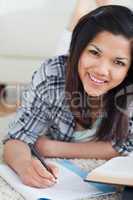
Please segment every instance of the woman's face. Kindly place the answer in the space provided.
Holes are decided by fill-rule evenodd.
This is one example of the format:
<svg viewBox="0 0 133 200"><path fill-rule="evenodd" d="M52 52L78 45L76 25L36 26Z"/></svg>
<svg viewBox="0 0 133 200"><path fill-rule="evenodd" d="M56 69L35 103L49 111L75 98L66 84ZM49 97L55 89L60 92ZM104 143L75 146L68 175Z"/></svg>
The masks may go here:
<svg viewBox="0 0 133 200"><path fill-rule="evenodd" d="M85 91L86 91L89 96L99 96L106 93L113 88L119 85L125 78L128 72L131 62L131 52L130 41L121 35L115 35L109 32L105 31L100 33L90 42L82 53L79 60L78 67L78 72Z"/></svg>

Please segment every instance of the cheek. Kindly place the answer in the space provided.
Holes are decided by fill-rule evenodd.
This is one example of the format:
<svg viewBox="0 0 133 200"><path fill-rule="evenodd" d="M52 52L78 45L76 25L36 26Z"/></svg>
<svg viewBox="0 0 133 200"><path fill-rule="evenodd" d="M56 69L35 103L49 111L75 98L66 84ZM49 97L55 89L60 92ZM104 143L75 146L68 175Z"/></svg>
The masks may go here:
<svg viewBox="0 0 133 200"><path fill-rule="evenodd" d="M88 65L86 59L85 60L84 56L81 56L79 60L78 67L78 71L80 78L84 75L85 72Z"/></svg>
<svg viewBox="0 0 133 200"><path fill-rule="evenodd" d="M87 56L84 52L84 54L82 54L79 60L79 66L83 69L87 68L89 66L90 60L88 56L88 54Z"/></svg>
<svg viewBox="0 0 133 200"><path fill-rule="evenodd" d="M121 81L122 83L125 78L126 78L128 71L126 70L121 70L123 71L118 71L113 73L113 79L116 83L117 85L121 83Z"/></svg>

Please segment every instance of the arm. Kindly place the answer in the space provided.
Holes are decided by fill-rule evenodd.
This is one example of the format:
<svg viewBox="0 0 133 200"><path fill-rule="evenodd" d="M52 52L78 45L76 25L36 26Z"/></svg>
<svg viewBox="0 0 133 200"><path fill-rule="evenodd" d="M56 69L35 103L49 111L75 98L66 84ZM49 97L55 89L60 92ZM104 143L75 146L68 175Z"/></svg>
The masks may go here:
<svg viewBox="0 0 133 200"><path fill-rule="evenodd" d="M86 158L90 159L94 158L99 159L109 159L116 156L119 156L119 152L118 154L113 148L111 144L112 143L99 141L98 142L94 141L92 141L81 143L71 143L59 141L55 141L47 139L42 136L42 137L39 138L36 143L36 147L40 152L41 154L49 157L71 158Z"/></svg>
<svg viewBox="0 0 133 200"><path fill-rule="evenodd" d="M46 101L49 102L49 95L45 91L45 95L41 98L40 94L47 86L44 74L43 73L45 68L42 64L42 66L33 76L31 85L27 89L23 94L22 104L15 116L14 120L11 121L10 127L8 133L8 140L6 140L4 151L4 159L7 164L13 169L17 172L24 184L37 187L43 187L50 186L54 183L52 179L53 177L44 167L38 159L32 158L31 153L29 147L27 143L34 143L40 132L47 128L48 121L50 117L50 112L48 109L50 106L50 102L48 107L45 103ZM57 170L51 166L51 168L56 175ZM44 87L40 90L39 86L43 83ZM45 117L49 114L49 118ZM46 110L47 112L45 116ZM46 61L45 64L46 66Z"/></svg>
<svg viewBox="0 0 133 200"><path fill-rule="evenodd" d="M95 0L91 1L87 0L77 0L77 2L72 16L70 21L68 25L68 29L71 33L72 32L77 23L81 17L88 13L97 7L111 4L112 2L112 0Z"/></svg>
<svg viewBox="0 0 133 200"><path fill-rule="evenodd" d="M19 174L20 174L21 168L23 165L23 164L27 163L28 164L31 160L31 155L30 150L27 144L18 140L10 140L6 142L4 146L4 158L5 162Z"/></svg>
<svg viewBox="0 0 133 200"><path fill-rule="evenodd" d="M71 35L73 30L81 17L86 14L93 10L94 9L98 6L106 5L112 2L112 0L81 0L77 0L75 7L67 27L63 32L61 35L60 39L56 47L55 55L60 55L67 54L68 52L71 39Z"/></svg>
<svg viewBox="0 0 133 200"><path fill-rule="evenodd" d="M98 7L101 6L112 4L112 0L96 0L96 3Z"/></svg>
<svg viewBox="0 0 133 200"><path fill-rule="evenodd" d="M70 45L72 32L77 23L82 16L86 14L90 11L94 9L95 7L96 9L96 4L94 0L77 0L76 3L75 7L67 27L63 32L61 35L60 39L56 47L55 55L59 55L68 54L69 47Z"/></svg>
<svg viewBox="0 0 133 200"><path fill-rule="evenodd" d="M77 2L73 13L70 21L68 25L68 29L71 33L72 32L77 23L82 16L88 13L95 8L96 8L96 6L95 1L83 0L77 0Z"/></svg>

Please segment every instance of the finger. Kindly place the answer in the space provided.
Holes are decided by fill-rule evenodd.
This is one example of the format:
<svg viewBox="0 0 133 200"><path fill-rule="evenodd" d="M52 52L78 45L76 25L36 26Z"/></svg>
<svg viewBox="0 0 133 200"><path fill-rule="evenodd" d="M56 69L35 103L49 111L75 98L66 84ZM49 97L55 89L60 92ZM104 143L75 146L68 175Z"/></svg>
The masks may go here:
<svg viewBox="0 0 133 200"><path fill-rule="evenodd" d="M36 172L34 168L34 172L32 174L32 179L33 179L37 182L39 187L41 186L42 187L47 187L51 186L55 184L55 181L53 181L44 177L40 176L37 172L37 170Z"/></svg>
<svg viewBox="0 0 133 200"><path fill-rule="evenodd" d="M54 177L42 164L38 159L34 159L33 162L33 166L35 170L39 176L46 179L46 178L51 181L54 182L55 182L55 178Z"/></svg>
<svg viewBox="0 0 133 200"><path fill-rule="evenodd" d="M54 185L56 183L54 182L53 182L45 178L42 178L38 176L34 177L32 177L32 182L33 186L43 188L50 187Z"/></svg>
<svg viewBox="0 0 133 200"><path fill-rule="evenodd" d="M53 185L53 183L52 183L46 179L45 181L41 181L38 179L36 178L38 177L36 177L31 178L30 176L30 179L24 180L23 181L24 184L32 187L40 188L44 188L49 187Z"/></svg>
<svg viewBox="0 0 133 200"><path fill-rule="evenodd" d="M37 188L41 187L43 188L52 186L52 185L55 183L45 178L40 177L36 171L35 172L34 168L31 168L30 173L26 174L20 178L23 180L21 181L26 185L35 187L39 187Z"/></svg>
<svg viewBox="0 0 133 200"><path fill-rule="evenodd" d="M48 163L48 166L51 168L52 172L57 179L59 175L59 168L55 165L51 163Z"/></svg>

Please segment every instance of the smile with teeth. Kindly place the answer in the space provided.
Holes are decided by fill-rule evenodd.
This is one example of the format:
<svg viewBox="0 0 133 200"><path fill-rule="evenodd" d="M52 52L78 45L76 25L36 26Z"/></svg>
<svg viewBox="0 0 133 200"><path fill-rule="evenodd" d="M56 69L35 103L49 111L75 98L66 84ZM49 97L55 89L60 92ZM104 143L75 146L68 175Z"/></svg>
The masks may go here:
<svg viewBox="0 0 133 200"><path fill-rule="evenodd" d="M95 82L96 83L100 84L105 83L105 81L97 79L93 76L90 74L89 75L91 80Z"/></svg>

